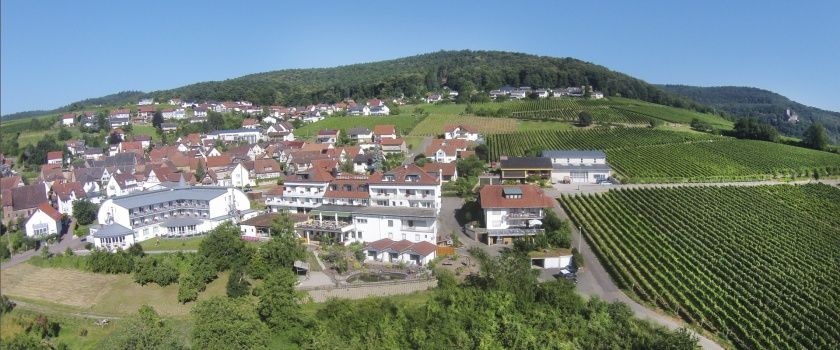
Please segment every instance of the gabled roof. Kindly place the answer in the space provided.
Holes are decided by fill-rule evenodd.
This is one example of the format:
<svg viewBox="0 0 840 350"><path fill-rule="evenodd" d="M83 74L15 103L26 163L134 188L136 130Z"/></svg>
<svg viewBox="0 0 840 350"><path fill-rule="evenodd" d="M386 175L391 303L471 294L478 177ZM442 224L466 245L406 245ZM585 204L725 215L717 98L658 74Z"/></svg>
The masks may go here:
<svg viewBox="0 0 840 350"><path fill-rule="evenodd" d="M232 156L229 154L223 154L219 156L211 156L206 158L206 165L205 163L206 168L214 168L227 166L231 164L231 160Z"/></svg>
<svg viewBox="0 0 840 350"><path fill-rule="evenodd" d="M63 152L61 151L51 151L47 153L47 160L63 159Z"/></svg>
<svg viewBox="0 0 840 350"><path fill-rule="evenodd" d="M394 241L390 239L386 238L369 243L365 248L367 250L371 250L381 252L385 251L398 253L400 254L407 253L411 253L423 256L427 256L436 252L437 246L429 242L423 241L417 243L406 240Z"/></svg>
<svg viewBox="0 0 840 350"><path fill-rule="evenodd" d="M376 125L373 130L375 135L394 135L396 134L396 130L394 125Z"/></svg>
<svg viewBox="0 0 840 350"><path fill-rule="evenodd" d="M480 191L480 197L481 207L485 209L490 208L550 208L554 206L554 200L550 197L545 195L541 189L533 185L485 185ZM510 194L521 192L518 198L505 198L505 191Z"/></svg>
<svg viewBox="0 0 840 350"><path fill-rule="evenodd" d="M373 132L370 129L362 127L359 127L355 128L351 128L347 130L348 135L369 135Z"/></svg>
<svg viewBox="0 0 840 350"><path fill-rule="evenodd" d="M377 172L371 175L369 182L372 185L404 184L405 185L435 185L439 183L437 179L424 171L421 168L414 164L410 164L397 167L387 172L383 173ZM416 179L416 181L411 181L412 179Z"/></svg>
<svg viewBox="0 0 840 350"><path fill-rule="evenodd" d="M542 157L549 158L606 158L606 154L602 151L598 150L546 150L542 152Z"/></svg>
<svg viewBox="0 0 840 350"><path fill-rule="evenodd" d="M380 144L384 146L399 146L404 144L405 142L404 140L400 138L396 138L392 139L388 138L390 139L384 139L380 141Z"/></svg>
<svg viewBox="0 0 840 350"><path fill-rule="evenodd" d="M552 169L551 161L549 158L537 157L509 157L508 159L502 160L500 165L502 169L543 169L548 170Z"/></svg>
<svg viewBox="0 0 840 350"><path fill-rule="evenodd" d="M446 132L450 133L458 129L462 130L464 132L474 133L478 133L478 130L472 127L467 125L460 124L458 125L450 125L446 126L445 131Z"/></svg>
<svg viewBox="0 0 840 350"><path fill-rule="evenodd" d="M254 162L254 169L256 174L260 174L273 173L281 172L281 167L279 163L275 160L271 158L264 158L260 159L256 159Z"/></svg>
<svg viewBox="0 0 840 350"><path fill-rule="evenodd" d="M48 201L46 189L44 183L37 183L35 184L18 187L11 189L13 210L22 210L34 208L40 204Z"/></svg>
<svg viewBox="0 0 840 350"><path fill-rule="evenodd" d="M44 202L39 205L38 206L38 210L42 211L43 212L53 219L57 221L61 220L61 214L47 202Z"/></svg>
<svg viewBox="0 0 840 350"><path fill-rule="evenodd" d="M456 172L456 163L424 163L423 170L432 175L436 177L439 172L444 176L454 176Z"/></svg>
<svg viewBox="0 0 840 350"><path fill-rule="evenodd" d="M75 182L69 182L61 184L57 183L52 186L53 193L61 200L64 201L70 199L71 193L75 193L76 198L82 198L86 197L86 194L81 183L77 181Z"/></svg>
<svg viewBox="0 0 840 350"><path fill-rule="evenodd" d="M337 135L339 134L339 130L336 130L324 129L319 131L318 136L330 136Z"/></svg>
<svg viewBox="0 0 840 350"><path fill-rule="evenodd" d="M0 189L5 190L14 188L23 185L22 178L20 175L14 175L12 176L4 177L0 178Z"/></svg>

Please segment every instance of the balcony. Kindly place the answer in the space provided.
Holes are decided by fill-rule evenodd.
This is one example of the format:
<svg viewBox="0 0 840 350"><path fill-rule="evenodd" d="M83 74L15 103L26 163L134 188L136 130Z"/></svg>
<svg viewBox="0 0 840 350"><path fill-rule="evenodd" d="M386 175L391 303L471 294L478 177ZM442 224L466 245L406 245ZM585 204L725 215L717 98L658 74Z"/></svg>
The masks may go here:
<svg viewBox="0 0 840 350"><path fill-rule="evenodd" d="M433 233L435 228L433 227L412 226L408 226L404 225L400 227L401 231L411 232L432 233Z"/></svg>
<svg viewBox="0 0 840 350"><path fill-rule="evenodd" d="M517 212L508 212L507 214L507 218L510 219L541 219L543 216L541 212L519 211L515 211Z"/></svg>
<svg viewBox="0 0 840 350"><path fill-rule="evenodd" d="M309 230L315 231L336 232L346 232L352 230L355 224L342 221L332 221L324 220L320 221L316 220L312 220L307 222L299 223L295 226L296 229Z"/></svg>

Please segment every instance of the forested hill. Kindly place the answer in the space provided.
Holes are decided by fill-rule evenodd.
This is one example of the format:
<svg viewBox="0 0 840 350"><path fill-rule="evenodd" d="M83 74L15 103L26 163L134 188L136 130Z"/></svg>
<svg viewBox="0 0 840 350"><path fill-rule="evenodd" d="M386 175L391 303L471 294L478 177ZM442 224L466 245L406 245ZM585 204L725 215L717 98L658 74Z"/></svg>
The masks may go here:
<svg viewBox="0 0 840 350"><path fill-rule="evenodd" d="M505 85L544 88L589 85L609 96L622 96L662 104L705 111L705 107L628 75L612 71L605 67L570 58L558 58L497 51L465 51L443 51L384 61L349 65L331 68L291 69L260 73L222 81L204 82L146 94L134 92L109 95L109 103L116 104L137 102L142 97L151 96L161 100L177 97L187 100L246 100L263 105L299 105L322 102L335 102L347 97L358 99L377 97L384 98L400 96L415 97L446 86L456 91L491 90ZM87 108L101 98L78 102L50 112Z"/></svg>
<svg viewBox="0 0 840 350"><path fill-rule="evenodd" d="M782 134L795 137L801 137L804 131L814 122L819 122L825 126L834 144L840 143L840 112L829 111L804 105L779 94L758 88L725 86L721 87L702 87L679 85L659 85L659 87L735 117L756 117L775 126ZM789 122L785 112L790 109L799 116L799 122L795 123Z"/></svg>

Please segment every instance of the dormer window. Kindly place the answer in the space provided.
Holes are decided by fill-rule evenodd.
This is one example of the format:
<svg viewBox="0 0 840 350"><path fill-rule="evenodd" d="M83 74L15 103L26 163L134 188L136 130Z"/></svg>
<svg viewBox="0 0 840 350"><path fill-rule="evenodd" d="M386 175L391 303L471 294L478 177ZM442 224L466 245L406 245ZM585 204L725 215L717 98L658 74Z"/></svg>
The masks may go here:
<svg viewBox="0 0 840 350"><path fill-rule="evenodd" d="M392 175L384 175L383 177L383 181L388 182L393 182L395 181L395 177Z"/></svg>
<svg viewBox="0 0 840 350"><path fill-rule="evenodd" d="M520 188L516 187L507 187L503 189L503 197L507 199L517 199L522 198L522 192Z"/></svg>
<svg viewBox="0 0 840 350"><path fill-rule="evenodd" d="M406 181L409 182L418 182L420 178L420 176L415 174L408 174L410 175L406 175Z"/></svg>

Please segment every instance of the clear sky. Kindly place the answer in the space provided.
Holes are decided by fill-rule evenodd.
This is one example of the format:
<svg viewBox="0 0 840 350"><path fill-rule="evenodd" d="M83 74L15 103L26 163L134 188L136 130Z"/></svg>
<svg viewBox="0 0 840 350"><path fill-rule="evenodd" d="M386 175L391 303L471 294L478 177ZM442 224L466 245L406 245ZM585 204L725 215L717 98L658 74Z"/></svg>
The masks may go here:
<svg viewBox="0 0 840 350"><path fill-rule="evenodd" d="M128 90L148 91L171 88L195 82L231 78L246 74L286 68L323 67L388 59L446 49L481 49L513 51L560 57L569 56L596 63L654 83L676 83L706 86L730 85L759 87L777 92L806 104L840 112L840 1L672 1L486 1L479 4L469 1L373 2L362 4L351 1L188 1L98 1L2 0L0 31L0 113L5 114L26 110L50 109L82 99Z"/></svg>

